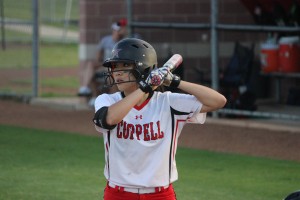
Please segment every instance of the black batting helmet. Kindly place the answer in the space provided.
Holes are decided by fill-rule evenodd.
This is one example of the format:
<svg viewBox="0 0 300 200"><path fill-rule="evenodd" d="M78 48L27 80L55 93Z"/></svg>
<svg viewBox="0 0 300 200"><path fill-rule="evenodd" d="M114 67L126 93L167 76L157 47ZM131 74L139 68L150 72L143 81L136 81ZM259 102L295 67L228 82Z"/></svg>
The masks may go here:
<svg viewBox="0 0 300 200"><path fill-rule="evenodd" d="M145 79L152 70L157 67L157 55L155 49L147 42L143 40L135 38L127 38L118 42L114 47L111 53L111 57L103 63L103 67L108 67L108 71L107 75L112 79L111 73L112 63L120 62L125 63L132 63L136 66L132 71L132 73L136 79L137 82L142 79ZM108 85L115 84L113 80L113 83Z"/></svg>

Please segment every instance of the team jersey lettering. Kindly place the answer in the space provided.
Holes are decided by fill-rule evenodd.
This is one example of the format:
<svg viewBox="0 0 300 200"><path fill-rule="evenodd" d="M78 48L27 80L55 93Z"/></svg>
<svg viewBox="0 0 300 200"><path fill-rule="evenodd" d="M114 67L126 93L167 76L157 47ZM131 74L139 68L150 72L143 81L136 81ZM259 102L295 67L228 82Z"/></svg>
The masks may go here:
<svg viewBox="0 0 300 200"><path fill-rule="evenodd" d="M164 137L164 133L160 128L160 121L155 122L157 123L152 122L144 124L136 124L136 125L128 123L126 121L122 121L118 124L117 129L117 138L128 139L133 140L135 134L137 140L141 140L147 141L161 139Z"/></svg>

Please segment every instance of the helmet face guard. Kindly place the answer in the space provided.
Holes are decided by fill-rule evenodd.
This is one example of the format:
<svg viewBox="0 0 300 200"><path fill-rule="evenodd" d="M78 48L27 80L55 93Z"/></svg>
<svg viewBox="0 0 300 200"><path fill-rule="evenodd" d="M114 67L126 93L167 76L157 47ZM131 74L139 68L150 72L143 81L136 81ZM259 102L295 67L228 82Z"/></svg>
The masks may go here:
<svg viewBox="0 0 300 200"><path fill-rule="evenodd" d="M127 81L123 81L119 83L136 82L137 82L143 78L140 77L142 77L141 73L137 70L136 69L124 70L116 70L112 71L112 68L108 68L108 72L106 72L104 73L105 81L105 86L108 87L112 87L112 86L117 84L113 76L113 73L124 72L128 72L128 73L133 75L135 79L131 80L130 79ZM129 76L130 78L130 75Z"/></svg>
<svg viewBox="0 0 300 200"><path fill-rule="evenodd" d="M157 66L157 57L155 49L148 43L142 40L134 38L127 38L118 42L114 47L111 54L111 58L110 58L103 63L103 66L108 68L108 72L106 73L105 82L105 86L111 86L117 84L114 79L112 75L113 72L117 72L112 70L113 67L113 63L133 63L135 67L130 72L135 78L135 80L130 80L125 82L138 82L146 78L151 71ZM118 70L121 71L129 71L127 70Z"/></svg>

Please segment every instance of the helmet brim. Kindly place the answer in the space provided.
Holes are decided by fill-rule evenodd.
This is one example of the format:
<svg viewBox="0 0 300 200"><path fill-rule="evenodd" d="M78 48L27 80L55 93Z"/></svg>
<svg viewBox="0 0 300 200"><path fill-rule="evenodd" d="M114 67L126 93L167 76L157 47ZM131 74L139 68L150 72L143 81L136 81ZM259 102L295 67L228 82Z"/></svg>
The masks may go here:
<svg viewBox="0 0 300 200"><path fill-rule="evenodd" d="M112 67L112 63L136 63L136 62L131 60L125 59L109 59L105 61L104 60L103 66L106 67L110 68Z"/></svg>

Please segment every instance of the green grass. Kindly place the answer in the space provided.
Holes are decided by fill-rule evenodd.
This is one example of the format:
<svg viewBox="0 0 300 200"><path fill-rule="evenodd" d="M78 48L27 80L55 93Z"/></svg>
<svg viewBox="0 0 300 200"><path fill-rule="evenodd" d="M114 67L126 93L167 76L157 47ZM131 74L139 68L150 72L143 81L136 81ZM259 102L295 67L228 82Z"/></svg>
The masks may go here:
<svg viewBox="0 0 300 200"><path fill-rule="evenodd" d="M23 42L27 41L31 41L32 39L32 35L30 34L25 33L17 31L9 30L10 29L5 29L5 39L6 43L10 44L8 43L11 41L23 41Z"/></svg>
<svg viewBox="0 0 300 200"><path fill-rule="evenodd" d="M78 49L77 44L60 44L56 43L52 44L48 44L42 43L39 49L39 69L48 68L76 68L79 66ZM5 50L0 50L0 69L24 69L28 70L28 73L31 74L32 68L32 59L31 46L24 44L18 44L16 45L10 46ZM79 86L79 80L78 76L63 76L53 77L40 78L39 83L39 88L58 88L57 92L52 92L51 94L42 90L39 96L44 97L53 97L70 96L70 94L61 93L59 89L64 88L70 91L75 91ZM32 76L31 75L20 78L15 78L10 82L5 85L0 85L0 92L7 93L30 94L32 89ZM73 97L75 94L75 92L71 92Z"/></svg>
<svg viewBox="0 0 300 200"><path fill-rule="evenodd" d="M55 78L43 79L41 85L42 83L42 86L52 87L57 88L61 87L63 85L68 88L72 88L72 87L80 85L77 77L69 76L63 76L61 77Z"/></svg>
<svg viewBox="0 0 300 200"><path fill-rule="evenodd" d="M102 188L105 184L102 174L103 158L103 152L102 143L100 139L96 137L89 137L73 134L74 135L51 131L45 131L4 126L1 126L0 153L1 160L0 167L1 174L0 185L0 199L10 200L17 199L39 200L56 199L101 199Z"/></svg>
<svg viewBox="0 0 300 200"><path fill-rule="evenodd" d="M105 180L103 176L104 154L102 138L52 131L48 131L0 125L0 155L1 159L0 166L0 199L11 200L9 199L38 200L57 199L61 200L78 199L102 199L103 189L105 185ZM209 152L184 148L179 148L177 154L177 163L179 170L179 180L174 185L179 200L219 199L238 200L267 200L282 199L289 193L299 189L300 177L300 163L296 162L229 154Z"/></svg>
<svg viewBox="0 0 300 200"><path fill-rule="evenodd" d="M79 65L78 50L78 45L76 44L57 44L55 45L49 45L41 46L40 51L40 61L41 67L76 67Z"/></svg>
<svg viewBox="0 0 300 200"><path fill-rule="evenodd" d="M66 67L76 67L79 65L78 50L78 44L59 44L41 44L39 47L39 68ZM15 46L9 47L5 50L0 50L0 68L32 68L32 50L30 45L17 45Z"/></svg>
<svg viewBox="0 0 300 200"><path fill-rule="evenodd" d="M0 69L7 68L30 68L31 65L32 67L32 55L31 51L30 46L24 47L20 46L22 47L16 47L8 48L5 50L0 50Z"/></svg>
<svg viewBox="0 0 300 200"><path fill-rule="evenodd" d="M5 29L6 49L4 50L0 47L0 70L6 68L23 69L27 69L31 71L32 65L32 38L31 34L19 33L21 32ZM60 41L53 42L54 40L40 37L39 56L39 68L70 68L79 66L78 49L78 44L66 42L67 43L59 43ZM64 28L65 15L67 11L67 3L69 0L44 0L39 2L39 17L40 25L50 25L55 27ZM32 12L32 0L4 0L3 3L4 17L8 20L18 20L31 21L33 17ZM65 88L69 86L70 89L79 88L78 77L66 78L64 77L52 78L40 80L39 87ZM32 86L26 86L33 81L25 78L16 82L23 82L26 84L21 87L15 85L19 83L9 83L0 87L0 93L21 94L32 93ZM69 19L74 21L79 19L79 0L72 0L72 6ZM38 96L46 97L53 96L55 97L66 96L65 94L61 94L58 92L43 92ZM68 30L78 30L78 25L72 23L68 25Z"/></svg>
<svg viewBox="0 0 300 200"><path fill-rule="evenodd" d="M254 157L239 155L209 152L180 148L177 155L177 162L179 169L180 181L176 184L179 199L197 200L200 199L226 199L231 200L235 199L256 200L262 200L283 199L287 194L300 188L300 163L288 161Z"/></svg>
<svg viewBox="0 0 300 200"><path fill-rule="evenodd" d="M32 1L30 0L24 0L20 1L14 0L5 0L3 1L4 9L4 13L6 18L18 18L26 20L31 20L32 18L32 13L31 15L32 8L32 4L31 6Z"/></svg>
<svg viewBox="0 0 300 200"><path fill-rule="evenodd" d="M79 81L78 77L68 76L61 76L63 77L49 78L41 80L41 84L42 88L45 87L49 88L50 87L57 90L54 91L56 92L44 92L43 89L40 95L42 97L70 97L74 96L79 85ZM64 88L69 89L67 90L71 92L67 92L69 93L63 92L59 92L60 87L61 88ZM74 91L73 93L70 91Z"/></svg>
<svg viewBox="0 0 300 200"><path fill-rule="evenodd" d="M25 20L31 20L32 18L32 0L3 0L4 6L4 13L6 18L17 18ZM52 17L56 19L64 19L66 10L66 4L67 0L42 0L44 1L39 1L40 14L40 18L43 19ZM73 0L72 3L72 9L70 14L70 18L73 19L78 19L79 17L78 9L79 7L79 0Z"/></svg>

